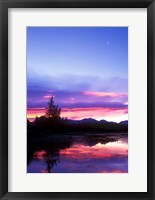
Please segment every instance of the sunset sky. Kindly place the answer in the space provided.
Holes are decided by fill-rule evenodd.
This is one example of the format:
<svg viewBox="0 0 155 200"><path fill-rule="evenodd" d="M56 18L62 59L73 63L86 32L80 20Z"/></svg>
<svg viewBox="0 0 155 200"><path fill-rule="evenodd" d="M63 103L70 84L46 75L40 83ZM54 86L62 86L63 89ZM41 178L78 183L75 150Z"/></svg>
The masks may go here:
<svg viewBox="0 0 155 200"><path fill-rule="evenodd" d="M128 27L45 27L27 27L27 96L27 117L32 121L37 116L45 115L45 108L47 107L47 103L51 95L54 95L54 101L62 108L61 117L77 120L85 118L93 118L97 120L106 119L104 120L119 122L128 119Z"/></svg>

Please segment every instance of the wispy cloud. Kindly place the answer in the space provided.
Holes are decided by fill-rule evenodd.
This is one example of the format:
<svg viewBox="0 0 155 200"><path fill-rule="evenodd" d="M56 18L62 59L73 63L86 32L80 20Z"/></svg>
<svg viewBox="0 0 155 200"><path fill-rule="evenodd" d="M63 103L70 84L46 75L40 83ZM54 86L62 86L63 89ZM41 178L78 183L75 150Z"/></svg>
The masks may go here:
<svg viewBox="0 0 155 200"><path fill-rule="evenodd" d="M102 119L104 118L108 120L112 120L117 121L122 120L127 118L128 106L126 102L128 102L128 97L126 89L120 87L119 82L122 83L122 79L116 78L113 79L114 82L117 82L117 87L113 89L115 84L109 84L110 80L98 79L95 77L84 76L86 77L72 76L66 75L66 77L42 77L37 80L34 79L28 80L28 100L27 104L28 108L28 118L31 119L45 114L45 108L47 107L47 103L50 97L53 95L55 104L58 104L62 109L62 117L67 117L71 119L80 119L90 117L97 119Z"/></svg>
<svg viewBox="0 0 155 200"><path fill-rule="evenodd" d="M69 107L71 108L64 107L62 108L61 117L66 117L69 119L79 120L81 119L90 117L98 120L105 119L110 121L117 121L117 122L127 119L128 110L127 106L118 106L114 105L110 107L111 106L101 107L90 107L92 106L86 107L86 105L85 103L85 107L80 107L76 105L73 107ZM34 118L37 116L41 116L45 114L46 109L44 108L30 108L29 110L28 108L27 117L30 118ZM115 120L114 119L115 117Z"/></svg>
<svg viewBox="0 0 155 200"><path fill-rule="evenodd" d="M120 93L108 92L103 92L95 91L97 92L93 91L84 91L83 94L86 95L100 97L114 97L112 98L117 97L127 97L127 94Z"/></svg>

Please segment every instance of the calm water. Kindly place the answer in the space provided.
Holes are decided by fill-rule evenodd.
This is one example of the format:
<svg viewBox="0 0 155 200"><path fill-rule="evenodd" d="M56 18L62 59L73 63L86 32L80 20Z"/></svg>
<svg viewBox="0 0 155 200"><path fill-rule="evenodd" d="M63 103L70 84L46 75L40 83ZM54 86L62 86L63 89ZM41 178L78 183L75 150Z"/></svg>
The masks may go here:
<svg viewBox="0 0 155 200"><path fill-rule="evenodd" d="M27 169L28 173L128 173L128 136L124 134L88 134L86 135L65 135L53 136L43 139L32 144L28 146L28 165Z"/></svg>

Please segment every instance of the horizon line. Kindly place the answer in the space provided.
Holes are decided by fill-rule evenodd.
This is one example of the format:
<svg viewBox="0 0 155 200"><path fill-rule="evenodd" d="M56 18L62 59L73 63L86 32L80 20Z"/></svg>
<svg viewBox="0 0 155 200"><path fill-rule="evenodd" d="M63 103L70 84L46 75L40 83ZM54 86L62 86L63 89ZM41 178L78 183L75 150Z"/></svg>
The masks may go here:
<svg viewBox="0 0 155 200"><path fill-rule="evenodd" d="M99 122L104 120L105 121L110 122L119 123L125 121L129 121L126 119L122 120L118 122L114 121L110 121L103 119L98 120L90 117L91 118L85 118L77 120L73 119L67 118L67 120L77 121L81 121L85 119L92 119ZM34 122L36 118L28 118L26 119L30 121L31 122ZM41 117L35 116L39 118L42 117L46 117L44 116L39 116ZM64 117L60 118L62 119L66 118ZM29 120L32 119L34 120L32 121Z"/></svg>

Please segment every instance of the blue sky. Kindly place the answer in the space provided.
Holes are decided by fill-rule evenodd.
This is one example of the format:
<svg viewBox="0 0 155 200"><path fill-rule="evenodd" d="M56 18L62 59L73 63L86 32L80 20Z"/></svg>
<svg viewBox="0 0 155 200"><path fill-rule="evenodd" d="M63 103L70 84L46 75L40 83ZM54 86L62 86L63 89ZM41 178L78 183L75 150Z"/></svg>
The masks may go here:
<svg viewBox="0 0 155 200"><path fill-rule="evenodd" d="M28 109L45 108L48 97L52 94L55 96L55 101L61 106L66 105L66 108L74 107L74 104L83 106L84 104L87 108L95 104L103 105L102 108L109 103L120 103L122 106L127 105L128 91L128 27L27 27L27 61L28 105ZM92 116L97 119L103 116L97 117ZM85 105L87 101L89 105ZM88 115L91 116L90 111Z"/></svg>

